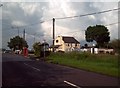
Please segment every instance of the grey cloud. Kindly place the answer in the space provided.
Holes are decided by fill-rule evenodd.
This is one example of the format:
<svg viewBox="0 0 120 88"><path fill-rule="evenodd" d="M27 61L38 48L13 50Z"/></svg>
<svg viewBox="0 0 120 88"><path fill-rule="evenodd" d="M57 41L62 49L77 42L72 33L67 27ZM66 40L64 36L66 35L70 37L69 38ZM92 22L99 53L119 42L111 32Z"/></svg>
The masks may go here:
<svg viewBox="0 0 120 88"><path fill-rule="evenodd" d="M101 18L101 16L97 15L95 15L95 18L97 19L93 20L89 19L87 15L87 17L80 17L72 19L73 20L66 19L66 22L65 23L61 23L61 25L66 25L64 26L68 25L66 26L72 28L70 29L75 29L79 27L82 27L79 29L83 29L81 30L85 29L86 26L91 25L95 25L93 24L97 25L95 24L100 23L101 24L102 23L99 18ZM76 14L77 16L90 13L100 11L98 8L92 7L90 6L92 6L92 2L74 2L70 3L67 3L72 7L70 8L74 8L72 9L76 11Z"/></svg>
<svg viewBox="0 0 120 88"><path fill-rule="evenodd" d="M54 15L52 12L52 16L49 12L50 9L49 2L32 3L28 2L30 3L15 3L15 5L11 7L12 3L7 3L3 8L3 13L2 22L3 28L2 26L3 32L3 45L6 45L6 42L8 42L9 38L14 35L17 35L17 30L13 31L13 29L11 29L12 22L14 21L18 21L22 22L27 25L37 23L35 22L40 22L40 20L52 19L48 17L53 17L53 15L57 17L57 14L62 17L64 12L63 13L61 9L61 12L54 12ZM56 26L59 26L67 28L71 31L74 31L79 30L81 32L82 30L86 30L87 27L91 25L102 24L106 24L106 21L102 20L104 16L106 19L107 17L107 21L111 23L113 23L110 21L114 21L114 18L112 17L108 19L106 14L101 14L99 15L94 15L95 19L90 19L89 16L71 19L57 20L56 21ZM69 6L71 10L75 12L75 15L80 15L94 12L98 12L103 10L112 9L116 6L116 3L112 4L114 3L105 2L107 3L101 2L67 2L67 6ZM37 25L32 25L27 27L23 27L21 28L20 29L21 34L24 28L25 28L27 33L33 35L35 33L37 33L37 35L35 36L39 37L37 41L39 41L39 38L43 38L44 37L39 35L44 35L44 30L42 28L41 24L35 24ZM37 5L33 14L26 14L25 10L21 7L22 5L20 4L28 5L30 4ZM27 40L30 46L32 46L34 40L32 36L29 40L28 38ZM112 37L116 37L116 34L112 34ZM113 15L116 16L117 12L114 12ZM51 43L51 40L49 39L45 41L47 41ZM84 41L79 39L79 41L83 42ZM85 34L81 35L79 36L85 36L83 35ZM7 30L11 30L12 31L7 31ZM72 16L70 15L68 14L68 16ZM9 24L11 25L6 25ZM9 8L7 7L9 6ZM32 10L31 8L30 10ZM6 14L5 12L6 10ZM29 12L28 10L27 12ZM62 35L62 32L61 33ZM8 4L8 6L7 5Z"/></svg>
<svg viewBox="0 0 120 88"><path fill-rule="evenodd" d="M117 19L114 18L115 15L117 18L117 13L118 15L117 11L112 12L103 14L98 14L94 15L95 19L90 19L89 16L84 17L76 18L72 20L63 21L66 23L61 23L61 26L65 25L65 27L67 27L72 31L76 30L74 29L82 30L86 30L88 26L94 25L101 24L105 25L110 23L117 22ZM100 11L112 9L116 7L117 9L117 3L109 2L71 2L73 3L68 3L75 12L76 10L76 15L80 15L89 13L98 12ZM112 29L111 28L108 30L112 30L115 29L116 31L112 32L111 35L111 39L117 38L116 35L119 35L117 33L117 28L113 26ZM104 16L107 20L107 22L103 20ZM110 14L112 14L111 16L107 16ZM79 40L82 42L83 42L83 40ZM82 37L84 35L83 33Z"/></svg>
<svg viewBox="0 0 120 88"><path fill-rule="evenodd" d="M13 21L19 21L25 23L25 25L29 25L29 24L35 24L35 23L38 23L38 24L35 25L32 25L27 27L21 27L19 28L19 31L21 33L23 32L23 29L26 29L26 31L29 34L33 35L36 32L42 35L43 35L43 31L41 30L41 25L39 23L41 21L42 16L44 15L42 13L43 13L42 7L47 6L47 3L37 3L37 9L39 9L39 10L35 10L35 12L32 15L25 15L25 13L24 10L20 7L21 4L23 4L23 3L8 3L6 4L5 2L4 7L2 9L3 12L2 12L2 33L3 34L2 37L3 37L3 47L7 46L7 43L10 37L16 36L15 35L17 35L17 29L12 29L12 26L14 26L14 25L12 25L12 23ZM24 3L25 5L32 4L34 5L34 3ZM28 41L29 44L33 43L31 41ZM9 6L13 4L15 4L15 6ZM10 14L6 14L6 12ZM17 27L17 24L16 24ZM20 25L23 26L23 25ZM19 25L18 26L19 27ZM7 34L7 35L6 35Z"/></svg>

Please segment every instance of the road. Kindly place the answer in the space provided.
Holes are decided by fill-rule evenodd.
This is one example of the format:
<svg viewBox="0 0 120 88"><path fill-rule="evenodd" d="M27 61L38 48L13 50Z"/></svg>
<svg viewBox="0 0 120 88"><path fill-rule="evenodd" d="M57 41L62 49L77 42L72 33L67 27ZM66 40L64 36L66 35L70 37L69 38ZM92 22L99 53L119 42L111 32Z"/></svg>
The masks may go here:
<svg viewBox="0 0 120 88"><path fill-rule="evenodd" d="M52 87L62 87L83 88L92 86L96 88L96 87L101 86L115 87L117 88L118 84L118 78L116 78L108 76L86 71L72 68L64 66L62 66L45 62L41 61L30 60L29 58L24 58L23 56L12 54L3 54L2 57L2 87L20 87L31 86L35 88L36 87L43 87L47 86Z"/></svg>

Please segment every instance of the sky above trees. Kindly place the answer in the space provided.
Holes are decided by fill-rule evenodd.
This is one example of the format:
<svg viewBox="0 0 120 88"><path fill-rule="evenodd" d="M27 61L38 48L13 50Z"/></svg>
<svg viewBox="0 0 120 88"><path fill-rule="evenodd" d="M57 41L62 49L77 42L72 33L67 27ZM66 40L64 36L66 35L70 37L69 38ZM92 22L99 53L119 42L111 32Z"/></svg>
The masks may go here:
<svg viewBox="0 0 120 88"><path fill-rule="evenodd" d="M103 2L100 2L103 0L98 0L93 2L89 2L86 0L86 2L81 0L81 2L76 0L76 2L74 2L70 0L48 0L45 2L41 2L36 0L32 2L29 0L23 2L22 0L21 1L19 0L15 2L11 1L13 0L7 0L10 2L2 2L4 6L0 7L1 17L0 19L2 20L1 25L2 23L2 46L6 48L7 47L7 43L11 37L17 36L18 34L18 28L19 30L19 34L22 38L23 34L23 31L25 28L26 32L26 41L28 42L29 48L31 48L33 43L38 41L43 42L43 40L45 40L50 44L52 44L52 18L54 17L58 18L70 16L76 16L90 13L103 11L106 10L114 9L118 8L118 4L117 0L116 0L109 2L107 0ZM55 26L55 31L56 29L55 35L56 37L60 35L68 36L72 36L82 43L86 42L84 37L85 37L84 33L88 26L99 25L105 25L118 22L118 11L112 11L110 12L101 14L91 15L84 17L79 17L67 19L56 19ZM118 38L118 24L113 24L115 25L110 25L106 27L109 29L111 40L114 39ZM45 22L43 23L39 23L43 21ZM20 27L23 26L25 27Z"/></svg>

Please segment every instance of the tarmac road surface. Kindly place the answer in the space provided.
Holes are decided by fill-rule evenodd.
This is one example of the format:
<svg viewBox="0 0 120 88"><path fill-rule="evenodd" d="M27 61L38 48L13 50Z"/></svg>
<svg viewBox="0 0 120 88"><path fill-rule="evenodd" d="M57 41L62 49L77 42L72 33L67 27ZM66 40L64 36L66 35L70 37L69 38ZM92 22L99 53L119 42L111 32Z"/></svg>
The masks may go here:
<svg viewBox="0 0 120 88"><path fill-rule="evenodd" d="M108 76L86 71L72 68L64 66L62 66L54 64L41 61L38 61L32 60L28 58L24 58L24 57L19 55L6 53L2 55L2 87L22 87L31 86L35 88L36 87L42 88L41 87L48 87L46 86L53 87L63 87L67 88L68 87L77 88L94 87L94 88L99 87L109 87L107 88L113 87L111 88L115 87L117 88L118 86L118 78Z"/></svg>

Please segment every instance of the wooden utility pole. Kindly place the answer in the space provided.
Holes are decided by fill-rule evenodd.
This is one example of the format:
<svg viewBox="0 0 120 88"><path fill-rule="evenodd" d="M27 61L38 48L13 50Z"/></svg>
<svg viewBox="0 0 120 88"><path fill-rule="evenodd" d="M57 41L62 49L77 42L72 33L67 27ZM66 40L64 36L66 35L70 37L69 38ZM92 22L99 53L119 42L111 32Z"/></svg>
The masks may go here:
<svg viewBox="0 0 120 88"><path fill-rule="evenodd" d="M55 18L53 18L53 53L54 51L54 46L55 34Z"/></svg>
<svg viewBox="0 0 120 88"><path fill-rule="evenodd" d="M19 35L19 27L18 29L18 37Z"/></svg>
<svg viewBox="0 0 120 88"><path fill-rule="evenodd" d="M25 28L23 31L23 38L25 41Z"/></svg>

